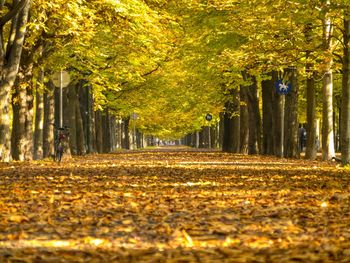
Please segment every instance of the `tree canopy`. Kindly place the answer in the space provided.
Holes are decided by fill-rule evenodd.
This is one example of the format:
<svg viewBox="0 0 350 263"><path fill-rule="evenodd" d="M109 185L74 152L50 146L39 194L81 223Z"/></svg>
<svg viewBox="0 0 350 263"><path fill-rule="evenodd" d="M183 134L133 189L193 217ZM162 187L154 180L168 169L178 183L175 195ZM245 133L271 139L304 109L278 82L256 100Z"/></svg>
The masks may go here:
<svg viewBox="0 0 350 263"><path fill-rule="evenodd" d="M77 1L55 0L51 1L33 0L25 43L25 49L33 55L37 68L45 69L50 74L60 69L68 70L75 81L83 79L93 87L96 109L108 108L113 114L126 117L136 112L140 118L135 125L146 133L152 133L161 136L177 137L199 129L205 123L204 116L208 111L217 117L224 107L227 91L236 88L244 83L241 73L245 71L252 75L262 78L272 70L282 71L289 68L296 68L306 76L305 63L312 62L313 68L321 79L329 57L333 57L334 61L331 66L337 73L341 71L342 39L342 13L349 9L350 1L306 1L302 0L284 1L255 0L251 1L225 0L196 1L130 0ZM330 48L325 48L323 25L327 17L332 17L333 37L334 41ZM0 14L5 17L11 6L11 1L4 1ZM10 37L10 28L5 26L3 32L4 38Z"/></svg>

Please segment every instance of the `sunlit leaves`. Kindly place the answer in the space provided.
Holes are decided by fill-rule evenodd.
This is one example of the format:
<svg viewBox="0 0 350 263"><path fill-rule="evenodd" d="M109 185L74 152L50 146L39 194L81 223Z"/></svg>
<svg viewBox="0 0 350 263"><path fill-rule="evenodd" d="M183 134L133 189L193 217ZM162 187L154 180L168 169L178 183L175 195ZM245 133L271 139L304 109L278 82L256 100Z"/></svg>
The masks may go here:
<svg viewBox="0 0 350 263"><path fill-rule="evenodd" d="M312 55L308 59L315 62L315 69L322 72L324 59L340 52L342 43L338 41L331 53L322 52L322 20L325 8L322 1L279 1L257 0L247 1L225 0L196 1L132 0L94 0L90 1L82 0L73 1L57 0L48 2L37 0L33 3L32 19L26 44L28 49L34 46L38 40L44 40L47 51L44 63L48 70L69 69L75 78L84 78L92 85L97 108L108 107L117 115L127 116L137 111L140 117L138 124L140 129L173 136L193 131L199 128L205 112L217 113L222 109L223 99L223 91L240 85L242 81L240 74L243 70L248 70L250 74L259 75L271 70L280 70L290 67L304 68L306 51L313 50ZM340 20L338 15L346 1L333 1L328 11L334 18L335 37L340 39ZM312 23L312 37L306 41L305 26ZM339 68L339 63L333 67Z"/></svg>
<svg viewBox="0 0 350 263"><path fill-rule="evenodd" d="M305 51L312 51L312 57L308 57L314 61L323 61L324 57L331 56L331 54L325 54L322 50L322 20L326 10L333 19L335 27L334 35L337 39L341 38L340 32L336 29L341 27L341 21L339 20L339 14L345 6L338 1L332 1L330 6L326 7L324 1L267 1L263 0L245 1L226 1L214 0L208 2L215 8L221 10L231 10L231 25L234 25L233 30L244 37L247 41L239 50L235 49L231 49L226 52L230 57L234 57L238 54L244 53L244 57L239 56L238 58L232 61L238 69L255 67L258 71L263 72L273 70L281 70L284 68L293 66L302 69L305 64ZM311 35L307 40L305 35L307 26L311 26L312 30ZM322 63L315 63L315 69L323 73ZM338 48L335 45L334 50ZM335 68L339 67L335 64Z"/></svg>

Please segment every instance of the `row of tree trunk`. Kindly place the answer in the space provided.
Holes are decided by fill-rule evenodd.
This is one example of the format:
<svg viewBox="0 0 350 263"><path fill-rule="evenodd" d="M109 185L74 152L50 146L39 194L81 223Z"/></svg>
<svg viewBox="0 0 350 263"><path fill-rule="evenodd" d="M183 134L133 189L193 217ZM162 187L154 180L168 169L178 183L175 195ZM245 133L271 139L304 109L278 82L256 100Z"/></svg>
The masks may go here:
<svg viewBox="0 0 350 263"><path fill-rule="evenodd" d="M260 105L258 93L258 84L255 78L243 72L243 79L250 85L240 87L239 89L231 89L225 105L225 110L221 117L219 135L211 140L218 141L217 145L225 152L249 154L258 154L275 155L281 157L299 157L298 140L298 99L298 92L297 73L295 69L290 69L285 72L290 78L293 89L286 95L281 95L276 92L275 83L279 78L277 72L272 72L267 79L261 82L262 92L262 109L260 112ZM205 145L204 142L199 145Z"/></svg>
<svg viewBox="0 0 350 263"><path fill-rule="evenodd" d="M185 136L181 142L181 144L196 148L202 148L217 149L222 147L223 125L221 121L220 123L214 124L216 125L202 127L202 129L201 130L191 134Z"/></svg>
<svg viewBox="0 0 350 263"><path fill-rule="evenodd" d="M221 148L225 152L249 154L256 154L275 155L281 157L296 158L300 157L298 129L298 90L297 73L296 69L292 68L284 71L284 79L287 76L292 86L292 90L287 95L281 95L276 92L275 83L283 76L278 76L277 72L270 73L266 80L261 81L262 93L262 110L260 110L260 105L258 93L258 83L254 76L250 76L244 72L241 74L246 83L250 84L246 86L242 86L238 89L231 89L228 95L224 113L221 116L221 120L217 128L210 127L213 131L211 141L215 142L211 148ZM207 127L201 131L186 137L185 144L197 147L208 147L208 137L206 134Z"/></svg>
<svg viewBox="0 0 350 263"><path fill-rule="evenodd" d="M232 152L253 154L257 153L296 158L300 157L298 142L298 91L297 72L292 68L286 70L293 88L288 95L278 95L275 90L274 85L279 75L275 72L270 73L270 79L262 81L262 119L260 114L256 80L243 73L243 78L252 80L249 86L231 90L225 106L226 110L223 116L223 124L222 150ZM350 20L345 10L343 36L344 52L343 56L341 105L339 113L339 121L340 125L339 140L335 140L335 130L333 100L333 74L332 69L333 61L332 56L333 42L333 29L332 22L327 11L324 15L323 24L323 49L325 56L323 63L324 72L316 77L322 79L322 160L330 160L335 158L335 147L341 149L341 160L343 164L350 164ZM312 160L316 158L318 145L316 115L316 92L315 79L317 74L314 70L312 51L306 51L307 62L305 68L307 74L306 87L307 113L307 141L305 158ZM305 43L312 41L313 27L311 23L305 27Z"/></svg>
<svg viewBox="0 0 350 263"><path fill-rule="evenodd" d="M83 80L75 84L63 89L63 126L67 126L69 131L67 153L73 155L83 155L87 153L106 153L114 151L119 148L130 149L141 148L147 146L147 141L142 134L135 129L130 129L130 118L118 118L107 109L103 111L92 109L94 105L91 86ZM54 127L59 127L60 119L59 113L60 91L50 82L44 87L40 80L43 80L43 76L39 80L34 96L31 89L17 89L12 98L12 104L13 116L11 140L11 155L14 160L26 160L47 158L53 155L54 151L54 135L55 131Z"/></svg>
<svg viewBox="0 0 350 263"><path fill-rule="evenodd" d="M1 1L0 7L5 10L9 8L8 12L3 14L0 24L0 148L0 161L40 159L53 155L54 128L53 123L58 124L57 95L52 83L44 87L43 82L44 72L34 73L42 67L42 62L51 51L51 36L47 37L44 30L41 37L37 38L32 49L23 49L30 12L31 0L17 0L12 2ZM126 132L130 133L128 129L128 120L122 121L111 115L108 110L101 112L92 110L91 88L86 88L84 81L67 89L64 96L65 124L70 127L69 148L71 154L82 154L90 152L109 152L118 147L133 148L145 144L139 133L134 136L135 140L129 140L130 135L122 135ZM11 36L5 38L5 34ZM115 132L118 127L120 131ZM34 58L34 54L39 56Z"/></svg>

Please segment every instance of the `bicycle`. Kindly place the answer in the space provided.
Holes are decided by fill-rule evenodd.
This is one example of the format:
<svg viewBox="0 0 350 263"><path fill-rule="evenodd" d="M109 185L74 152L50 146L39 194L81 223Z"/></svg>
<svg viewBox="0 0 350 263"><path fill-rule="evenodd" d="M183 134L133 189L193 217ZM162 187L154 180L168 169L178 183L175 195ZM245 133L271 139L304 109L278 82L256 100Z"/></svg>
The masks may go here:
<svg viewBox="0 0 350 263"><path fill-rule="evenodd" d="M54 149L55 153L54 156L54 160L58 162L61 162L63 156L64 150L64 145L65 141L69 135L69 130L68 126L65 126L57 128L55 124L53 124L55 131L55 138Z"/></svg>

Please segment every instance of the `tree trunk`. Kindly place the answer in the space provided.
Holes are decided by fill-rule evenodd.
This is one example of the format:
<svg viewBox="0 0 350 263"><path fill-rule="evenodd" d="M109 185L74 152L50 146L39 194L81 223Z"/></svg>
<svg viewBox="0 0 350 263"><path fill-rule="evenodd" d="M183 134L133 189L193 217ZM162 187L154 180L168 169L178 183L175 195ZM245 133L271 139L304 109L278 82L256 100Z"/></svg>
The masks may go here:
<svg viewBox="0 0 350 263"><path fill-rule="evenodd" d="M200 148L209 148L209 139L210 141L209 136L210 132L209 131L210 127L208 126L203 126L200 132Z"/></svg>
<svg viewBox="0 0 350 263"><path fill-rule="evenodd" d="M46 91L45 90L43 101L44 99L43 130L43 158L45 158L50 157L53 153L54 149L54 134L53 125L55 116L54 113L54 91L53 93L54 88L52 82L49 82Z"/></svg>
<svg viewBox="0 0 350 263"><path fill-rule="evenodd" d="M141 132L137 130L136 133L136 147L139 148L143 148L142 143L143 145L143 136L142 132Z"/></svg>
<svg viewBox="0 0 350 263"><path fill-rule="evenodd" d="M143 132L142 135L142 148L144 148L148 147L148 142L147 137Z"/></svg>
<svg viewBox="0 0 350 263"><path fill-rule="evenodd" d="M248 154L249 130L249 123L248 102L248 87L246 86L241 86L240 89L240 153L244 154Z"/></svg>
<svg viewBox="0 0 350 263"><path fill-rule="evenodd" d="M256 154L260 152L261 152L261 123L259 107L259 103L257 95L257 84L255 78L253 78L253 84L249 86L248 91L248 106L249 122L249 126L248 149L248 154Z"/></svg>
<svg viewBox="0 0 350 263"><path fill-rule="evenodd" d="M274 98L275 104L274 102L273 106L275 125L274 136L275 144L274 142L275 147L274 152L277 157L283 157L284 153L284 148L283 150L284 142L284 135L283 137L284 131L284 120L285 100L285 96L281 95L276 92L274 92Z"/></svg>
<svg viewBox="0 0 350 263"><path fill-rule="evenodd" d="M191 145L190 146L194 148L196 148L197 145L196 144L197 139L196 141L197 137L197 135L196 137L197 132L195 132L191 134L190 143Z"/></svg>
<svg viewBox="0 0 350 263"><path fill-rule="evenodd" d="M198 131L199 139L199 145L198 143L199 147L197 148L205 148L205 133L204 126L203 128L202 126L200 131Z"/></svg>
<svg viewBox="0 0 350 263"><path fill-rule="evenodd" d="M136 136L135 132L136 133L134 125L134 124L133 122L131 127L130 123L130 120L129 122L128 128L129 134L128 132L129 140L129 149L134 150L137 148L136 143ZM131 128L131 131L130 129Z"/></svg>
<svg viewBox="0 0 350 263"><path fill-rule="evenodd" d="M311 58L312 51L306 51L306 58L307 59L306 66L306 72L307 76L306 87L307 117L306 133L307 135L306 145L305 158L311 160L315 160L317 156L317 142L318 138L316 136L317 123L316 120L316 105L315 78L316 74L313 68L313 62L310 62ZM312 33L313 27L312 23L306 24L305 35L306 43L309 44L312 40Z"/></svg>
<svg viewBox="0 0 350 263"><path fill-rule="evenodd" d="M33 118L33 97L31 93L31 89L29 89L25 86L19 84L23 82L19 82L14 87L15 91L12 97L12 104L13 118L12 127L11 142L12 158L15 160L31 160L33 156L32 154L33 148L32 144L33 142L33 134L32 130Z"/></svg>
<svg viewBox="0 0 350 263"><path fill-rule="evenodd" d="M323 82L323 109L322 114L323 118L322 125L322 160L331 160L335 156L334 141L333 118L333 81L332 64L333 64L331 51L332 43L332 27L330 18L327 15L324 21L324 34L323 38L325 51L328 55L324 62L326 69L324 73Z"/></svg>
<svg viewBox="0 0 350 263"><path fill-rule="evenodd" d="M193 134L190 134L189 141L189 146L194 148L196 145L195 144L196 142L195 137L195 133L191 133Z"/></svg>
<svg viewBox="0 0 350 263"><path fill-rule="evenodd" d="M288 158L300 158L298 146L298 92L297 73L296 69L291 69L287 71L290 76L290 81L292 85L292 89L285 97L285 104L284 135L284 156Z"/></svg>
<svg viewBox="0 0 350 263"><path fill-rule="evenodd" d="M121 120L120 127L121 125L121 149L126 149L125 131L125 121L123 117ZM154 139L153 135L152 138L152 144L154 140ZM153 144L152 146L154 146Z"/></svg>
<svg viewBox="0 0 350 263"><path fill-rule="evenodd" d="M333 75L330 69L329 72L325 74L323 82L323 110L322 133L322 156L323 160L331 160L331 158L335 156L334 143L333 119L333 100L332 96L333 92Z"/></svg>
<svg viewBox="0 0 350 263"><path fill-rule="evenodd" d="M240 116L239 118L240 107L239 92L235 89L230 89L230 97L228 102L226 102L226 110L224 116L224 124L223 147L223 151L228 152L235 153L239 153L240 149Z"/></svg>
<svg viewBox="0 0 350 263"><path fill-rule="evenodd" d="M111 116L110 119L111 123L110 124L111 143L111 150L112 152L116 150L117 146L117 121L116 116Z"/></svg>
<svg viewBox="0 0 350 263"><path fill-rule="evenodd" d="M34 135L33 129L34 119L34 102L33 91L32 87L27 86L26 93L26 109L25 130L25 146L24 144L25 152L24 150L25 155L24 156L25 160L32 160L33 158L33 153L34 147L33 143L34 143L33 139Z"/></svg>
<svg viewBox="0 0 350 263"><path fill-rule="evenodd" d="M220 148L219 131L219 123L218 121L212 129L213 133L212 131L212 148L216 149Z"/></svg>
<svg viewBox="0 0 350 263"><path fill-rule="evenodd" d="M1 83L0 84L0 106L1 104L0 111L0 161L4 161L6 162L11 161L11 144L10 121L9 114L10 116L10 111L9 107L10 103L11 84L3 82Z"/></svg>
<svg viewBox="0 0 350 263"><path fill-rule="evenodd" d="M96 137L97 139L96 130L96 116L93 108L94 100L92 92L92 87L90 87L89 100L91 103L90 111L89 116L90 136L89 141L90 139L91 147L91 152L95 153L96 151L97 153L97 144Z"/></svg>
<svg viewBox="0 0 350 263"><path fill-rule="evenodd" d="M122 126L120 117L117 118L116 129L116 137L117 143L116 145L117 149L121 149L122 147Z"/></svg>
<svg viewBox="0 0 350 263"><path fill-rule="evenodd" d="M75 111L76 119L76 136L77 150L77 154L80 155L84 155L86 154L85 141L84 129L83 124L83 120L82 115L80 110L80 106L78 94L80 93L76 92L76 104L75 102L76 107Z"/></svg>
<svg viewBox="0 0 350 263"><path fill-rule="evenodd" d="M99 110L95 112L95 123L96 145L96 149L98 153L102 153L103 151L103 136L102 119L102 112Z"/></svg>
<svg viewBox="0 0 350 263"><path fill-rule="evenodd" d="M43 95L41 86L43 85L44 73L43 71L40 71L37 81L35 96L35 117L34 138L34 158L35 160L44 158L43 157L43 116L44 112Z"/></svg>
<svg viewBox="0 0 350 263"><path fill-rule="evenodd" d="M209 145L211 149L215 149L217 148L218 136L218 123L217 123L213 124L213 125L209 127L210 131L209 134L210 132L210 142L209 140L210 145ZM179 142L180 144L181 146L181 142Z"/></svg>
<svg viewBox="0 0 350 263"><path fill-rule="evenodd" d="M334 118L333 122L334 124L334 128L333 128L335 132L334 133L335 148L335 152L340 151L340 125L341 127L340 121L341 113L340 115L341 107L339 106L336 107L337 111L335 112L334 113ZM339 104L338 102L337 104Z"/></svg>
<svg viewBox="0 0 350 263"><path fill-rule="evenodd" d="M344 41L343 62L342 97L341 118L341 130L340 134L341 138L341 148L342 164L346 165L350 164L350 20L346 15L344 21L344 30L343 37Z"/></svg>
<svg viewBox="0 0 350 263"><path fill-rule="evenodd" d="M109 153L111 150L111 142L110 123L110 116L108 108L107 110L106 108L102 116L102 128L103 140L102 138L103 144L103 152L105 153Z"/></svg>
<svg viewBox="0 0 350 263"><path fill-rule="evenodd" d="M219 136L218 141L219 139L219 145L218 147L222 149L223 148L224 134L224 122L225 118L224 117L225 113L223 112L221 112L220 115L219 128L217 129L219 129L218 133L219 131Z"/></svg>
<svg viewBox="0 0 350 263"><path fill-rule="evenodd" d="M276 91L274 85L277 80L277 76L276 72L270 73L271 79L262 81L261 86L262 84L262 93L263 111L262 109L263 115L263 133L262 140L263 138L262 145L262 154L271 155L276 154L276 143L277 145L276 138L276 110L280 110L276 106Z"/></svg>
<svg viewBox="0 0 350 263"><path fill-rule="evenodd" d="M19 84L17 81L16 85L15 90L12 96L12 106L13 118L12 127L11 142L11 146L12 158L15 160L19 160L24 161L24 150L21 146L24 144L25 128L25 118L26 114L25 109L25 88L18 88Z"/></svg>
<svg viewBox="0 0 350 263"><path fill-rule="evenodd" d="M91 93L91 85L86 85L86 82L82 80L80 82L78 94L79 101L80 107L80 113L82 121L83 127L84 140L86 148L85 150L88 154L94 152L93 142L93 138L94 138L92 130L93 108L93 103Z"/></svg>
<svg viewBox="0 0 350 263"><path fill-rule="evenodd" d="M126 117L128 118L123 118L124 129L123 133L124 149L128 149L129 151L130 147L130 134L129 127L130 121L130 117Z"/></svg>
<svg viewBox="0 0 350 263"><path fill-rule="evenodd" d="M67 93L68 103L67 108L66 106L67 111L64 115L68 117L68 121L69 131L70 132L69 137L69 142L70 150L72 155L76 155L78 154L77 141L77 123L76 108L78 107L76 97L77 97L75 85L71 85L67 87Z"/></svg>
<svg viewBox="0 0 350 263"><path fill-rule="evenodd" d="M307 63L306 68L308 73L307 82L307 124L306 129L307 135L306 148L305 157L306 159L315 160L317 156L317 142L318 138L316 136L316 125L317 127L316 118L316 110L315 79L315 72L312 71L312 65L308 64Z"/></svg>
<svg viewBox="0 0 350 263"><path fill-rule="evenodd" d="M0 29L0 106L0 161L11 161L11 155L10 151L11 147L10 136L11 138L10 127L11 122L10 118L11 92L11 88L13 87L19 68L23 44L26 32L26 28L28 19L28 15L30 7L30 0L23 0L20 2L21 6L17 11L12 21L11 29L12 33L8 43L5 44L3 36L5 30L9 29L3 25ZM12 12L13 10L8 11Z"/></svg>
<svg viewBox="0 0 350 263"><path fill-rule="evenodd" d="M195 134L195 148L199 148L200 144L200 140L199 131L196 131Z"/></svg>

